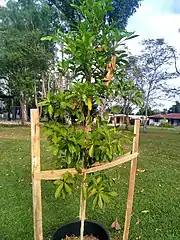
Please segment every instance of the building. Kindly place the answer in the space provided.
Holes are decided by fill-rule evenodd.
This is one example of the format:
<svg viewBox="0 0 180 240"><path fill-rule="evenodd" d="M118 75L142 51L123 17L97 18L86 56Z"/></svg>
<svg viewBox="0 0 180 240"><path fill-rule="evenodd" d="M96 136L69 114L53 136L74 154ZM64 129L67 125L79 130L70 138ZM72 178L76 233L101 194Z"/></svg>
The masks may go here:
<svg viewBox="0 0 180 240"><path fill-rule="evenodd" d="M134 121L137 119L139 119L141 121L145 120L145 116L139 115L129 115L127 116L123 114L109 114L109 121L108 119L109 125L122 125L127 123L131 123L129 124L134 125Z"/></svg>
<svg viewBox="0 0 180 240"><path fill-rule="evenodd" d="M150 116L149 117L149 125L156 126L161 126L162 121L164 120L171 124L171 125L176 126L180 126L180 113L171 113L167 114L158 114Z"/></svg>

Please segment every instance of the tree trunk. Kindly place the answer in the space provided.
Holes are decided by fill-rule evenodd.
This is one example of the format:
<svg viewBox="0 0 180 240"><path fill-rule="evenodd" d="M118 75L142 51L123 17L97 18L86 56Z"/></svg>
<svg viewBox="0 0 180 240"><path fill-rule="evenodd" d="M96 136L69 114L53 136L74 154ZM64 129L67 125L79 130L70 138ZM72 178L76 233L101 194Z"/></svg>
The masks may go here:
<svg viewBox="0 0 180 240"><path fill-rule="evenodd" d="M103 121L104 119L104 114L106 110L106 99L104 98L100 99L102 100L102 103L100 107L100 116Z"/></svg>
<svg viewBox="0 0 180 240"><path fill-rule="evenodd" d="M144 133L147 132L147 127L148 117L147 119L148 115L147 117L148 113L147 115L148 106L146 104L145 113L145 119L143 127L143 131Z"/></svg>
<svg viewBox="0 0 180 240"><path fill-rule="evenodd" d="M20 107L21 105L21 121L22 125L25 125L25 122L27 122L27 111L26 98L23 92L21 94Z"/></svg>
<svg viewBox="0 0 180 240"><path fill-rule="evenodd" d="M42 77L42 98L46 98L47 94L46 93L45 80L45 75L43 72Z"/></svg>
<svg viewBox="0 0 180 240"><path fill-rule="evenodd" d="M83 192L83 188L86 188L86 184L84 183L86 179L86 173L84 173L83 176L83 183L81 185L81 191L80 206L80 216L81 220L80 233L80 240L83 240L84 238L84 226L86 211L86 200L84 199Z"/></svg>
<svg viewBox="0 0 180 240"><path fill-rule="evenodd" d="M127 112L126 114L126 122L125 129L128 130L129 130L129 125L130 125L129 121L129 117Z"/></svg>
<svg viewBox="0 0 180 240"><path fill-rule="evenodd" d="M34 95L35 93L34 97L35 105L38 109L38 101L37 92L36 83L34 89Z"/></svg>

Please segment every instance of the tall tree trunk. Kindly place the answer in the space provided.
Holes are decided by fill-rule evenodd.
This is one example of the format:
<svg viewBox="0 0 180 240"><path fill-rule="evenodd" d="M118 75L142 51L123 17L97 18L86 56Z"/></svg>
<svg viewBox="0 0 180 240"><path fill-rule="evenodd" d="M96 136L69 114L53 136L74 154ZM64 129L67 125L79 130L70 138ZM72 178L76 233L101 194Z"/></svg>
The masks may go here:
<svg viewBox="0 0 180 240"><path fill-rule="evenodd" d="M143 131L144 133L147 132L147 128L148 116L148 106L146 103L145 112L145 119L143 127Z"/></svg>
<svg viewBox="0 0 180 240"><path fill-rule="evenodd" d="M27 108L26 101L26 97L22 91L21 94L21 98L20 102L21 110L21 121L22 125L25 125L25 122L27 122Z"/></svg>
<svg viewBox="0 0 180 240"><path fill-rule="evenodd" d="M106 99L104 98L100 99L102 100L102 103L100 107L100 116L103 121L104 119L104 114L106 110Z"/></svg>
<svg viewBox="0 0 180 240"><path fill-rule="evenodd" d="M47 94L46 93L45 78L45 74L43 73L42 73L42 98L46 98Z"/></svg>
<svg viewBox="0 0 180 240"><path fill-rule="evenodd" d="M126 99L124 99L123 112L123 124L122 122L123 126L123 128L125 123L125 119L126 107Z"/></svg>
<svg viewBox="0 0 180 240"><path fill-rule="evenodd" d="M37 90L36 85L35 83L34 92L34 97L35 105L38 109L38 103Z"/></svg>

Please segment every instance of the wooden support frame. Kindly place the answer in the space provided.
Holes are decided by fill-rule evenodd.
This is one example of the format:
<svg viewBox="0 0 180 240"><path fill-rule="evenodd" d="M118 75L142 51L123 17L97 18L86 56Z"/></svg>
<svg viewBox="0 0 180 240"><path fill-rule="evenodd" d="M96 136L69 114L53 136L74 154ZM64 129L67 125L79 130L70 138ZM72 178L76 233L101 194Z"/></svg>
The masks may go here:
<svg viewBox="0 0 180 240"><path fill-rule="evenodd" d="M76 169L72 168L68 169L57 170L41 171L40 168L40 132L39 113L39 109L31 109L31 143L32 165L32 176L33 208L34 230L34 240L43 240L42 215L42 208L41 185L41 180L55 180L60 178L60 176L67 172L73 174L77 173ZM139 138L140 120L136 120L135 123L134 130L135 136L133 140L133 147L132 151L124 155L117 158L111 162L104 163L99 165L100 166L95 166L83 171L82 175L96 172L115 167L124 163L131 161L131 165L129 185L127 204L125 222L124 229L123 240L128 240L129 232L131 217L133 200L134 192L137 163L138 152Z"/></svg>
<svg viewBox="0 0 180 240"><path fill-rule="evenodd" d="M31 112L31 145L32 165L32 182L33 202L33 210L34 230L34 239L37 240L43 240L42 220L42 205L41 200L42 202L41 191L41 181L40 179L36 179L35 174L40 172L40 136L39 117L39 111L36 109L32 109Z"/></svg>

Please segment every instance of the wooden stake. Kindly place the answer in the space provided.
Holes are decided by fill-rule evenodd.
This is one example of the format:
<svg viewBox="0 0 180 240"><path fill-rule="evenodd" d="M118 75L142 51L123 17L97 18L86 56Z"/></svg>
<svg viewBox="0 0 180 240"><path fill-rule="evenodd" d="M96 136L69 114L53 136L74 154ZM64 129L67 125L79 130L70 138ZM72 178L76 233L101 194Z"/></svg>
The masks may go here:
<svg viewBox="0 0 180 240"><path fill-rule="evenodd" d="M128 240L130 224L131 219L132 209L134 193L135 181L137 166L137 157L131 161L131 168L130 173L129 186L128 195L127 204L126 213L124 229L123 240ZM138 152L139 137L140 121L141 120L136 120L135 123L134 130L134 134L136 134L133 141L133 147L132 152L134 153Z"/></svg>
<svg viewBox="0 0 180 240"><path fill-rule="evenodd" d="M83 182L81 187L81 191L80 206L80 218L81 222L80 235L80 240L83 240L84 232L84 224L86 212L86 200L84 199L83 192L82 188L87 186L85 184L84 182L86 178L86 173L87 172L83 173Z"/></svg>
<svg viewBox="0 0 180 240"><path fill-rule="evenodd" d="M34 229L34 240L43 240L42 225L42 213L41 194L41 180L38 180L34 177L35 173L39 173L40 171L40 136L39 117L39 113L38 109L32 109L31 112L31 144L32 164L32 180L33 200L33 209Z"/></svg>

